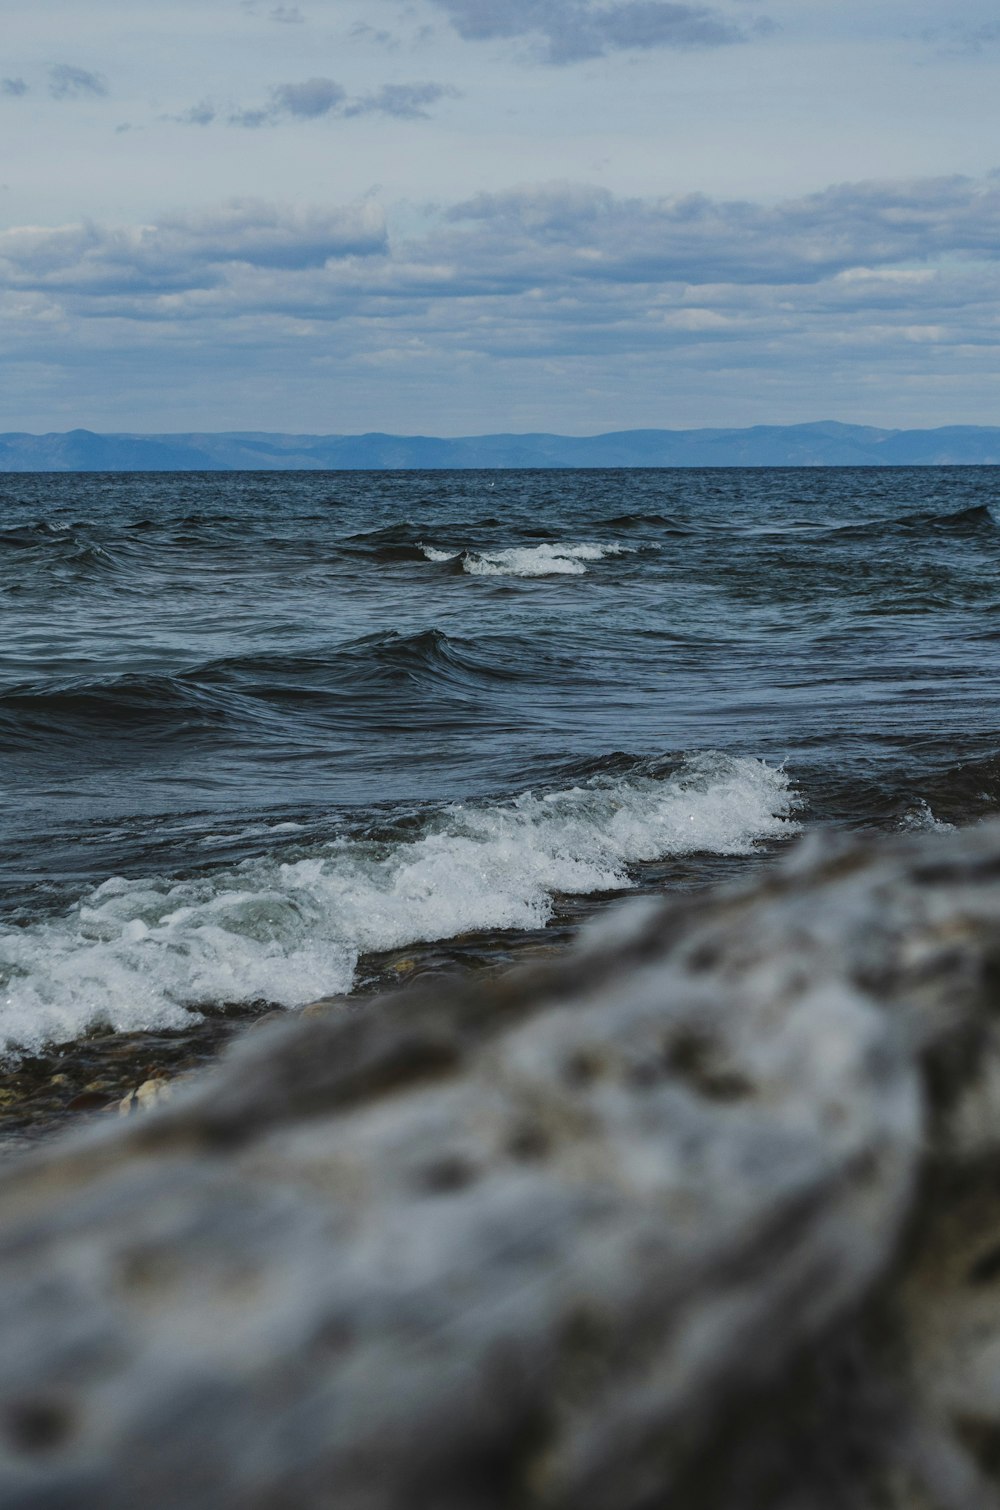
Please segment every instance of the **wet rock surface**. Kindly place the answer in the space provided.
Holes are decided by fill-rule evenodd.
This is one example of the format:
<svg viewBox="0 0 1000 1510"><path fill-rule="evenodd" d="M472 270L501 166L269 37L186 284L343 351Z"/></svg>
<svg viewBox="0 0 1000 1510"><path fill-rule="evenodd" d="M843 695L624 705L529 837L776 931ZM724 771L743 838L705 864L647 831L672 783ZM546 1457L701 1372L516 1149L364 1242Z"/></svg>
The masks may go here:
<svg viewBox="0 0 1000 1510"><path fill-rule="evenodd" d="M26 1055L6 1066L0 1093L0 1159L19 1149L24 1149L89 1116L119 1109L120 1103L149 1079L174 1081L214 1062L234 1037L274 1022L287 1022L291 1012L260 999L249 1003L221 1003L192 1010L190 1027L121 1033L107 1026L71 1042L51 1046L45 1053ZM594 908L591 899L567 900L565 914L546 929L511 937L502 933L468 935L454 941L414 945L408 952L390 951L363 957L352 993L324 998L297 1009L305 1016L330 1015L361 1008L378 992L443 973L494 973L516 962L553 954L564 948L572 935L568 919Z"/></svg>
<svg viewBox="0 0 1000 1510"><path fill-rule="evenodd" d="M231 1039L255 1020L255 1010L251 1008L209 1015L186 1030L129 1033L97 1032L70 1044L52 1046L48 1053L28 1056L5 1068L0 1095L0 1159L90 1118L117 1111L121 1100L149 1079L174 1080L214 1063Z"/></svg>
<svg viewBox="0 0 1000 1510"><path fill-rule="evenodd" d="M140 1116L115 1117L7 1163L0 1179L0 1502L11 1506L334 1507L338 1510L499 1510L545 1506L571 1510L878 1510L947 1510L1000 1504L1000 825L879 845L807 843L744 886L606 915L557 963L511 974L415 984L366 1006L261 1026L214 1068Z"/></svg>

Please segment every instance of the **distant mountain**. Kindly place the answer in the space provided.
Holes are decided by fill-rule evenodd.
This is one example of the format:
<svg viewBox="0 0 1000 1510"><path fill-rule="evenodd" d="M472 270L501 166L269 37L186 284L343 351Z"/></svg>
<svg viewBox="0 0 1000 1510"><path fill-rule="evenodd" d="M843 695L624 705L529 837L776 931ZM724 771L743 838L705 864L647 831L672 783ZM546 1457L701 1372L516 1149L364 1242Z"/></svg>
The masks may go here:
<svg viewBox="0 0 1000 1510"><path fill-rule="evenodd" d="M756 426L742 429L630 430L579 438L542 433L485 435L450 439L373 433L361 435L296 435L256 432L195 433L162 435L98 434L83 429L37 436L25 433L0 434L0 472L250 470L352 470L525 468L1000 465L1000 427L955 426L926 430L892 430L827 422L784 426Z"/></svg>

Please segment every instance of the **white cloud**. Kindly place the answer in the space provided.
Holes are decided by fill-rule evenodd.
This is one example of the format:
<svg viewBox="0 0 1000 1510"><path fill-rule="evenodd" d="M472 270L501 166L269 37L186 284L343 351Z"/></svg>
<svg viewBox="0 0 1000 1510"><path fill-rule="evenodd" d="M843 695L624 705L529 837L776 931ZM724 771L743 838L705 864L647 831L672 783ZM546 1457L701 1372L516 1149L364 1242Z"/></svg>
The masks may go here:
<svg viewBox="0 0 1000 1510"><path fill-rule="evenodd" d="M330 210L292 211L253 201L236 201L214 212L164 217L153 226L109 228L91 224L50 229L26 227L0 232L0 287L61 293L73 297L75 310L84 313L87 300L123 298L153 301L165 293L223 286L227 271L237 267L293 271L319 267L336 258L379 256L387 247L383 212L373 203Z"/></svg>
<svg viewBox="0 0 1000 1510"><path fill-rule="evenodd" d="M655 200L619 199L604 190L578 185L538 186L458 203L415 239L390 241L382 210L371 200L347 208L294 210L245 199L205 214L162 216L155 224L115 228L89 223L52 229L23 227L0 233L0 272L7 288L63 294L70 312L162 319L161 300L169 295L171 318L289 314L315 320L445 317L473 341L577 344L581 349L617 330L616 340L644 342L643 323L651 307L675 330L711 332L729 323L735 306L780 316L782 301L790 310L933 306L958 287L964 300L1000 258L1000 182L958 179L847 185L772 206L691 196Z"/></svg>
<svg viewBox="0 0 1000 1510"><path fill-rule="evenodd" d="M344 428L317 413L330 384L364 428L428 428L443 431L514 426L534 404L534 427L599 428L674 421L656 409L656 394L674 393L685 407L685 423L775 418L766 408L784 394L793 415L860 414L880 372L885 400L874 416L880 422L933 420L933 412L900 412L903 391L915 402L950 382L979 397L962 417L973 418L995 399L1000 323L1000 184L953 179L842 186L776 205L699 198L627 200L587 186L537 186L457 204L417 236L392 238L375 203L304 212L244 200L208 214L165 216L148 226L19 228L0 234L0 286L6 298L3 349L8 363L34 362L43 350L54 389L77 381L82 365L102 352L95 389L137 424L130 360L161 372L160 394L172 413L199 398L202 429L238 423L218 397L227 382L252 406L237 427L287 427L292 397L311 414L307 427ZM455 399L454 422L431 410L449 390ZM266 402L251 374L271 373Z"/></svg>
<svg viewBox="0 0 1000 1510"><path fill-rule="evenodd" d="M6 8L0 105L19 149L6 155L0 204L1 347L20 421L49 422L61 405L105 406L104 423L116 428L148 389L146 428L159 428L158 402L208 423L286 423L306 411L320 428L338 428L327 400L364 427L491 428L502 422L578 427L665 421L664 394L693 422L780 417L774 405L912 419L888 408L922 394L926 419L964 418L996 405L998 385L998 133L995 0L961 0L943 15L939 0L841 0L416 0L315 4L313 0L166 0L52 0ZM371 201L373 186L391 208L389 232ZM552 185L511 190L524 175Z"/></svg>

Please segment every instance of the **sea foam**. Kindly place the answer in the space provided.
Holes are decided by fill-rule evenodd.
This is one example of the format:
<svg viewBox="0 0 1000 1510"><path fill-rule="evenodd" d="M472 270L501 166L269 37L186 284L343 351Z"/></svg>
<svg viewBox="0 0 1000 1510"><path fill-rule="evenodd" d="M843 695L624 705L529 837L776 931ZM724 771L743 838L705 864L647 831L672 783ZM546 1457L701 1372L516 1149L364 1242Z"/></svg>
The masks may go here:
<svg viewBox="0 0 1000 1510"><path fill-rule="evenodd" d="M587 569L586 563L633 552L635 548L615 543L548 543L527 547L517 547L492 551L448 552L424 545L420 547L427 559L434 562L444 562L462 558L462 571L475 576L515 576L528 578L552 575L583 575Z"/></svg>
<svg viewBox="0 0 1000 1510"><path fill-rule="evenodd" d="M0 927L0 1047L13 1054L74 1038L97 1024L128 1030L183 1025L199 1005L262 999L292 1008L322 994L350 990L359 955L482 929L527 929L542 926L551 915L554 893L584 894L630 886L633 863L698 851L734 855L751 852L756 843L795 832L795 796L786 772L753 759L710 754L691 759L671 776L600 776L562 790L525 793L508 802L453 804L428 816L414 837L376 842L346 838L319 845L289 861L266 855L192 879L110 879L81 898L67 913L21 927Z"/></svg>

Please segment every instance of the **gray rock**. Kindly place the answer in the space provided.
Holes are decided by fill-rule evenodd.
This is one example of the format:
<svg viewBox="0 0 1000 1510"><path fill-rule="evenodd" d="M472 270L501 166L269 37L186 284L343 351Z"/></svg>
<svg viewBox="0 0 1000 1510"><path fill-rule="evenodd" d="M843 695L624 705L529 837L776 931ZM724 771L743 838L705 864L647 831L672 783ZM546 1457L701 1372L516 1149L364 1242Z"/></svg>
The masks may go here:
<svg viewBox="0 0 1000 1510"><path fill-rule="evenodd" d="M0 1501L4 1506L384 1510L758 1510L967 1510L1000 1502L1000 826L873 846L807 843L746 887L605 916L560 964L495 979L413 986L364 1009L267 1026L151 1114L77 1134L9 1164L0 1183Z"/></svg>

